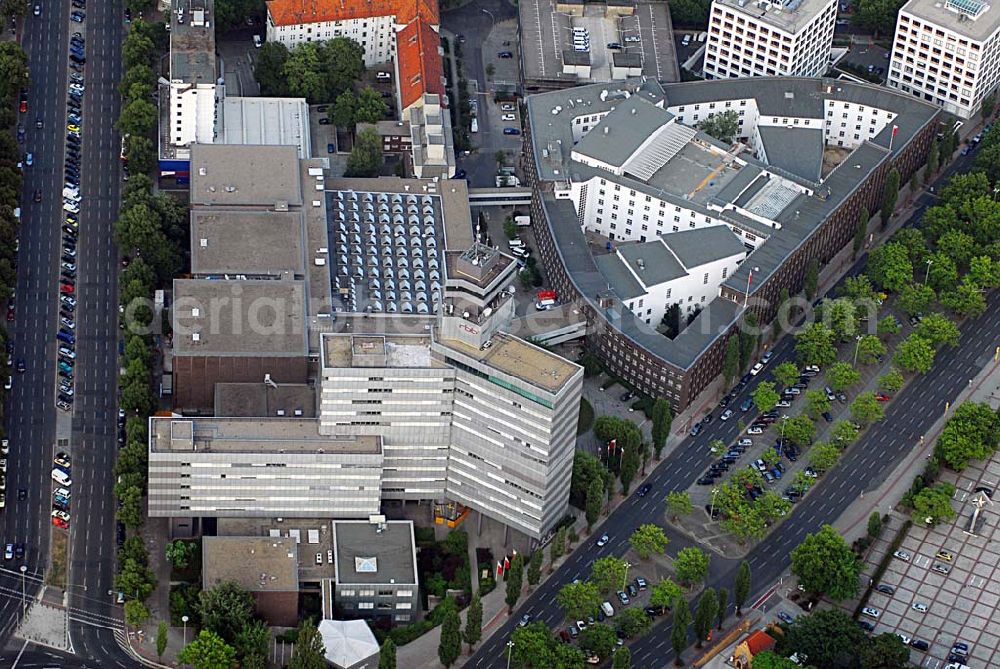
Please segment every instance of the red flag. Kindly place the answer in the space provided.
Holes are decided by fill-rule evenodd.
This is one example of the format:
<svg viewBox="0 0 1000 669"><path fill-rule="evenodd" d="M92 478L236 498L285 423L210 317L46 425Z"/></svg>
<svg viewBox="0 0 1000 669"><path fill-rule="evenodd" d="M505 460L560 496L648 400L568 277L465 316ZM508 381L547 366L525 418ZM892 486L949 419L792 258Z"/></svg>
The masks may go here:
<svg viewBox="0 0 1000 669"><path fill-rule="evenodd" d="M505 572L506 571L510 569L510 560L509 558L505 556L503 564L503 568Z"/></svg>
<svg viewBox="0 0 1000 669"><path fill-rule="evenodd" d="M608 444L609 450L615 450L616 448L616 439L611 439Z"/></svg>
<svg viewBox="0 0 1000 669"><path fill-rule="evenodd" d="M898 131L898 126L896 125L894 125L892 131L892 137L894 137L897 135Z"/></svg>
<svg viewBox="0 0 1000 669"><path fill-rule="evenodd" d="M496 580L500 579L503 573L503 565L498 561L497 565L496 576Z"/></svg>

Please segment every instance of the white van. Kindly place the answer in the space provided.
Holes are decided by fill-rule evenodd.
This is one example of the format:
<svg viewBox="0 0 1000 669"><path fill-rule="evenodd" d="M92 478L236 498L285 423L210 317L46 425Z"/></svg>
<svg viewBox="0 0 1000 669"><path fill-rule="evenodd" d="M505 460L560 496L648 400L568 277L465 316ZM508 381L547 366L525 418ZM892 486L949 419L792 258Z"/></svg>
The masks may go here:
<svg viewBox="0 0 1000 669"><path fill-rule="evenodd" d="M62 470L57 468L53 468L51 474L51 479L61 486L70 486L72 482L71 478Z"/></svg>
<svg viewBox="0 0 1000 669"><path fill-rule="evenodd" d="M516 238L508 241L508 243L510 247L512 249L520 248L525 246L524 242L520 238Z"/></svg>
<svg viewBox="0 0 1000 669"><path fill-rule="evenodd" d="M612 617L614 614L614 609L612 605L608 601L604 601L601 605L602 610L607 617Z"/></svg>
<svg viewBox="0 0 1000 669"><path fill-rule="evenodd" d="M549 298L535 302L535 306L536 310L541 311L550 309L556 305L556 300Z"/></svg>

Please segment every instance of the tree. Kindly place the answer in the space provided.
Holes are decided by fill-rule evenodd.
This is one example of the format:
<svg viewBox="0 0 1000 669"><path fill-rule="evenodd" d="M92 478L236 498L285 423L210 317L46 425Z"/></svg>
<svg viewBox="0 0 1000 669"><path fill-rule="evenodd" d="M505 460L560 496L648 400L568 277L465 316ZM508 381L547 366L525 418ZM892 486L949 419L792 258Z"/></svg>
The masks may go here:
<svg viewBox="0 0 1000 669"><path fill-rule="evenodd" d="M117 519L121 521L127 528L134 529L142 526L144 522L143 501L143 490L138 486L134 485L130 485L123 490L118 499L121 504L116 513Z"/></svg>
<svg viewBox="0 0 1000 669"><path fill-rule="evenodd" d="M557 603L564 612L566 617L573 620L584 618L588 616L596 616L602 600L601 592L598 586L588 581L581 581L577 583L570 583L562 587L557 594Z"/></svg>
<svg viewBox="0 0 1000 669"><path fill-rule="evenodd" d="M967 267L976 250L977 242L973 236L959 229L952 229L947 231L938 238L937 243L938 251L946 256L958 267Z"/></svg>
<svg viewBox="0 0 1000 669"><path fill-rule="evenodd" d="M158 659L162 658L163 653L165 652L168 640L168 624L164 621L159 621L156 636L156 651Z"/></svg>
<svg viewBox="0 0 1000 669"><path fill-rule="evenodd" d="M592 480L587 492L585 508L585 513L587 525L587 531L590 532L593 524L598 520L602 507L604 495L604 488L602 480L596 479Z"/></svg>
<svg viewBox="0 0 1000 669"><path fill-rule="evenodd" d="M307 618L299 626L293 655L288 665L289 669L326 669L325 648L321 635L311 618ZM457 621L458 613L453 611L452 614ZM446 617L445 625L449 621Z"/></svg>
<svg viewBox="0 0 1000 669"><path fill-rule="evenodd" d="M474 645L481 639L482 633L482 624L483 612L481 600L478 593L473 596L468 608L467 613L466 624L463 633L463 639L468 645L470 654L472 653ZM535 553L540 555L539 550Z"/></svg>
<svg viewBox="0 0 1000 669"><path fill-rule="evenodd" d="M651 587L650 602L650 606L656 607L661 606L665 608L670 608L679 596L683 594L682 588L669 578L665 578Z"/></svg>
<svg viewBox="0 0 1000 669"><path fill-rule="evenodd" d="M901 328L900 322L893 316L889 315L879 320L877 324L877 335L882 338L886 338L899 332Z"/></svg>
<svg viewBox="0 0 1000 669"><path fill-rule="evenodd" d="M953 290L958 282L958 268L951 258L939 251L931 255L925 263L925 274L928 285L939 294Z"/></svg>
<svg viewBox="0 0 1000 669"><path fill-rule="evenodd" d="M862 562L843 538L832 526L825 524L814 534L807 535L800 545L791 552L792 571L808 592L826 595L835 601L841 601L855 596L859 588L858 578L863 566Z"/></svg>
<svg viewBox="0 0 1000 669"><path fill-rule="evenodd" d="M867 365L873 364L886 354L886 347L878 337L873 335L864 335L857 344L858 358L861 363Z"/></svg>
<svg viewBox="0 0 1000 669"><path fill-rule="evenodd" d="M142 625L150 616L150 612L143 602L137 599L132 599L125 602L124 607L124 615L126 624L135 627Z"/></svg>
<svg viewBox="0 0 1000 669"><path fill-rule="evenodd" d="M626 646L621 646L614 655L613 660L612 669L632 669L631 660L631 650Z"/></svg>
<svg viewBox="0 0 1000 669"><path fill-rule="evenodd" d="M673 413L669 401L662 397L656 399L653 406L652 413L652 445L658 460L665 445L666 440L669 436L673 418Z"/></svg>
<svg viewBox="0 0 1000 669"><path fill-rule="evenodd" d="M603 484L608 472L606 468L598 458L592 454L581 450L576 450L574 456L570 490L570 504L585 511L586 496L592 482L596 480Z"/></svg>
<svg viewBox="0 0 1000 669"><path fill-rule="evenodd" d="M878 383L880 390L886 393L896 393L904 386L904 379L902 374L896 367L890 367L886 374L880 377Z"/></svg>
<svg viewBox="0 0 1000 669"><path fill-rule="evenodd" d="M807 265L803 281L804 290L807 300L813 300L816 295L818 287L819 269L819 265L817 260L813 259Z"/></svg>
<svg viewBox="0 0 1000 669"><path fill-rule="evenodd" d="M859 316L857 304L850 298L827 299L822 302L822 316L839 340L844 341L854 337L857 331L858 320Z"/></svg>
<svg viewBox="0 0 1000 669"><path fill-rule="evenodd" d="M388 106L381 94L370 86L366 86L361 91L357 98L354 120L357 123L366 123L373 124L385 119L389 111Z"/></svg>
<svg viewBox="0 0 1000 669"><path fill-rule="evenodd" d="M837 362L828 368L826 372L826 378L828 383L835 392L841 392L851 387L860 381L860 373L852 367L849 363L843 362Z"/></svg>
<svg viewBox="0 0 1000 669"><path fill-rule="evenodd" d="M690 495L687 491L672 491L667 494L666 502L668 510L672 517L676 521L680 515L686 515L692 512L693 508L693 504L691 500Z"/></svg>
<svg viewBox="0 0 1000 669"><path fill-rule="evenodd" d="M941 304L950 309L960 316L976 318L986 311L986 300L979 287L967 275L958 286L953 290L941 293L939 297Z"/></svg>
<svg viewBox="0 0 1000 669"><path fill-rule="evenodd" d="M819 389L807 390L805 394L806 404L806 411L813 419L817 419L823 413L829 411L831 407L831 403L824 390Z"/></svg>
<svg viewBox="0 0 1000 669"><path fill-rule="evenodd" d="M558 640L543 623L538 622L514 629L511 637L512 645L507 651L512 669L546 669L550 667L565 669L584 666L585 659L580 649Z"/></svg>
<svg viewBox="0 0 1000 669"><path fill-rule="evenodd" d="M708 573L710 559L708 554L695 547L688 547L679 551L673 562L676 577L679 582L689 586L704 580Z"/></svg>
<svg viewBox="0 0 1000 669"><path fill-rule="evenodd" d="M252 620L254 609L254 597L240 585L233 581L225 581L210 590L202 591L199 599L198 612L202 622L202 627L215 633L228 643L236 639L238 632Z"/></svg>
<svg viewBox="0 0 1000 669"><path fill-rule="evenodd" d="M729 594L726 588L720 588L717 593L717 620L716 622L718 630L722 630L727 613L729 600Z"/></svg>
<svg viewBox="0 0 1000 669"><path fill-rule="evenodd" d="M980 288L995 288L1000 285L1000 262L988 256L983 255L973 257L970 262L970 267L967 277L972 284Z"/></svg>
<svg viewBox="0 0 1000 669"><path fill-rule="evenodd" d="M949 520L956 515L950 503L956 489L951 483L941 482L931 487L926 487L913 496L912 503L913 510L912 517L914 522L920 524L933 525L941 521Z"/></svg>
<svg viewBox="0 0 1000 669"><path fill-rule="evenodd" d="M458 611L451 608L446 614L441 626L441 631L438 652L439 659L444 666L449 667L457 660L461 653L461 643L462 639L460 629L461 623ZM510 592L510 585L511 581L508 577L508 592ZM508 600L508 606L513 606Z"/></svg>
<svg viewBox="0 0 1000 669"><path fill-rule="evenodd" d="M781 433L784 439L798 446L805 446L811 443L815 433L815 425L807 416L799 415L783 420L783 425Z"/></svg>
<svg viewBox="0 0 1000 669"><path fill-rule="evenodd" d="M383 164L382 144L381 139L375 130L367 127L358 134L351 152L348 157L345 176L356 177L373 177L377 176Z"/></svg>
<svg viewBox="0 0 1000 669"><path fill-rule="evenodd" d="M724 112L713 114L698 124L698 128L710 136L725 144L731 144L739 132L739 116L735 110L728 110Z"/></svg>
<svg viewBox="0 0 1000 669"><path fill-rule="evenodd" d="M744 326L739 334L740 342L741 369L746 369L750 362L754 352L757 346L759 335L757 316L755 312L751 311L747 311L743 317L743 322Z"/></svg>
<svg viewBox="0 0 1000 669"><path fill-rule="evenodd" d="M960 333L956 324L941 313L932 313L923 318L914 329L915 333L928 340L935 349L939 349L945 345L952 347L958 346Z"/></svg>
<svg viewBox="0 0 1000 669"><path fill-rule="evenodd" d="M861 211L853 240L852 253L852 259L856 258L860 250L863 248L868 235L868 225L870 218L867 208L863 207Z"/></svg>
<svg viewBox="0 0 1000 669"><path fill-rule="evenodd" d="M391 636L387 636L380 649L379 660L379 669L397 669L397 657L396 646Z"/></svg>
<svg viewBox="0 0 1000 669"><path fill-rule="evenodd" d="M787 635L788 649L808 658L810 666L825 667L852 666L851 659L867 641L864 632L849 616L839 609L820 609L807 616L798 616L789 628Z"/></svg>
<svg viewBox="0 0 1000 669"><path fill-rule="evenodd" d="M969 461L989 458L996 451L1000 434L1000 419L989 405L972 402L965 402L957 407L953 415L946 424L935 446L935 452L950 468L961 471L968 465Z"/></svg>
<svg viewBox="0 0 1000 669"><path fill-rule="evenodd" d="M898 292L913 281L913 267L905 247L897 242L890 242L873 250L870 254L867 268L869 275L875 283L890 291Z"/></svg>
<svg viewBox="0 0 1000 669"><path fill-rule="evenodd" d="M520 597L523 584L523 575L524 571L522 554L518 554L514 558L511 564L511 568L507 571L506 580L506 587L505 602L509 608L509 612L512 612Z"/></svg>
<svg viewBox="0 0 1000 669"><path fill-rule="evenodd" d="M869 392L860 393L849 406L850 412L853 420L857 423L863 426L869 425L881 419L884 415L884 410L881 403L876 398L874 392Z"/></svg>
<svg viewBox="0 0 1000 669"><path fill-rule="evenodd" d="M598 623L587 627L580 632L579 643L580 648L584 648L589 650L594 654L603 659L610 657L612 652L616 645L617 638L613 629L609 626L602 623Z"/></svg>
<svg viewBox="0 0 1000 669"><path fill-rule="evenodd" d="M754 669L797 669L799 665L788 658L783 657L772 651L764 651L753 656L753 665Z"/></svg>
<svg viewBox="0 0 1000 669"><path fill-rule="evenodd" d="M742 608L749 595L751 586L751 571L749 563L744 559L740 564L738 571L735 578L734 591L734 600L737 616L742 616Z"/></svg>
<svg viewBox="0 0 1000 669"><path fill-rule="evenodd" d="M146 136L152 133L157 124L157 110L154 104L146 99L134 99L126 104L121 111L117 124L118 130L123 134Z"/></svg>
<svg viewBox="0 0 1000 669"><path fill-rule="evenodd" d="M835 361L837 357L837 351L835 345L835 334L831 329L821 322L814 322L802 329L796 336L796 353L799 360L804 364L825 366Z"/></svg>
<svg viewBox="0 0 1000 669"><path fill-rule="evenodd" d="M597 559L592 563L591 576L590 580L601 592L605 593L621 589L626 576L628 567L624 559L612 556L607 556Z"/></svg>
<svg viewBox="0 0 1000 669"><path fill-rule="evenodd" d="M878 537L882 528L882 518L878 512L876 510L870 514L867 525L867 535L873 539Z"/></svg>
<svg viewBox="0 0 1000 669"><path fill-rule="evenodd" d="M550 573L552 570L556 562L565 553L566 537L566 527L564 526L558 530L554 539L550 544L549 552L550 568Z"/></svg>
<svg viewBox="0 0 1000 669"><path fill-rule="evenodd" d="M793 363L786 361L776 366L772 371L772 375L781 387L786 388L791 386L798 382L800 374L798 369Z"/></svg>
<svg viewBox="0 0 1000 669"><path fill-rule="evenodd" d="M751 394L755 405L760 412L767 412L774 408L781 397L775 389L775 384L767 381L760 382Z"/></svg>
<svg viewBox="0 0 1000 669"><path fill-rule="evenodd" d="M328 117L332 124L338 127L353 130L355 122L355 117L357 101L352 90L348 89L341 93L330 107L328 111Z"/></svg>
<svg viewBox="0 0 1000 669"><path fill-rule="evenodd" d="M663 555L669 541L661 527L655 524L649 523L645 523L637 528L629 538L629 543L643 561L653 554Z"/></svg>
<svg viewBox="0 0 1000 669"><path fill-rule="evenodd" d="M673 607L673 627L671 635L671 644L676 656L675 663L678 667L682 665L681 655L687 645L687 629L691 622L691 614L687 601L682 597L678 597Z"/></svg>
<svg viewBox="0 0 1000 669"><path fill-rule="evenodd" d="M895 363L904 370L912 372L925 373L932 367L935 355L935 350L930 341L914 332L906 338L898 345L894 358Z"/></svg>
<svg viewBox="0 0 1000 669"><path fill-rule="evenodd" d="M142 174L144 175L152 171L155 166L157 158L156 151L152 141L149 137L138 135L130 135L126 145L126 156L130 171L134 175Z"/></svg>
<svg viewBox="0 0 1000 669"><path fill-rule="evenodd" d="M264 669L267 665L267 660L271 636L269 629L263 621L254 620L241 629L233 645L235 649L242 668L249 669L253 668Z"/></svg>
<svg viewBox="0 0 1000 669"><path fill-rule="evenodd" d="M543 553L541 548L535 550L532 554L528 564L527 575L529 586L536 586L540 580L541 570L543 562Z"/></svg>
<svg viewBox="0 0 1000 669"><path fill-rule="evenodd" d="M636 608L625 608L619 612L616 628L627 638L633 638L644 635L649 632L652 627L652 619L642 609Z"/></svg>
<svg viewBox="0 0 1000 669"><path fill-rule="evenodd" d="M884 633L870 639L859 648L860 653L861 669L903 669L909 666L910 649L897 634L889 633Z"/></svg>
<svg viewBox="0 0 1000 669"><path fill-rule="evenodd" d="M156 48L152 40L133 29L125 40L122 46L122 58L125 71L127 71L138 65L147 65L152 62Z"/></svg>
<svg viewBox="0 0 1000 669"><path fill-rule="evenodd" d="M830 470L840 458L840 450L835 444L825 443L819 443L812 447L809 453L809 465L820 474Z"/></svg>
<svg viewBox="0 0 1000 669"><path fill-rule="evenodd" d="M197 543L180 540L176 540L166 544L166 559L172 566L178 569L184 569L188 567L197 547Z"/></svg>
<svg viewBox="0 0 1000 669"><path fill-rule="evenodd" d="M718 602L714 588L707 588L703 593L699 600L698 606L694 618L694 625L697 642L696 647L701 648L704 642L710 635L714 625L718 611Z"/></svg>
<svg viewBox="0 0 1000 669"><path fill-rule="evenodd" d="M177 657L183 663L192 665L196 669L214 669L227 668L234 664L236 660L235 650L218 635L204 628L195 639L186 646Z"/></svg>
<svg viewBox="0 0 1000 669"><path fill-rule="evenodd" d="M738 335L731 335L727 343L723 361L723 373L728 385L738 376L741 370L740 361L740 356L739 339Z"/></svg>
<svg viewBox="0 0 1000 669"><path fill-rule="evenodd" d="M284 44L274 41L267 41L257 52L255 71L255 78L259 82L262 95L281 97L287 95L287 86L284 74L284 67L290 56L289 50Z"/></svg>
<svg viewBox="0 0 1000 669"><path fill-rule="evenodd" d="M937 171L940 163L940 150L938 141L932 140L928 153L924 178L925 185L929 185L932 180L933 176Z"/></svg>
<svg viewBox="0 0 1000 669"><path fill-rule="evenodd" d="M881 209L881 218L883 230L886 227L894 212L898 197L901 177L899 172L896 168L892 168L887 176L885 184Z"/></svg>

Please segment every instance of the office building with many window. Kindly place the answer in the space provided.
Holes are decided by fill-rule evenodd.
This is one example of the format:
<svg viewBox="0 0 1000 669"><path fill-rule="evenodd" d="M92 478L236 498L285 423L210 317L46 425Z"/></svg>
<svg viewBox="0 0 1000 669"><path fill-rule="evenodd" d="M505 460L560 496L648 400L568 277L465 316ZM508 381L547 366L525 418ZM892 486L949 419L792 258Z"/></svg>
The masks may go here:
<svg viewBox="0 0 1000 669"><path fill-rule="evenodd" d="M968 119L978 112L985 97L995 90L1000 79L1000 9L980 0L910 0L898 13L894 42L886 85L938 106L947 112Z"/></svg>
<svg viewBox="0 0 1000 669"><path fill-rule="evenodd" d="M733 78L759 76L822 76L829 67L837 9L837 0L791 0L775 2L768 0L714 0L711 9L704 63L705 78Z"/></svg>

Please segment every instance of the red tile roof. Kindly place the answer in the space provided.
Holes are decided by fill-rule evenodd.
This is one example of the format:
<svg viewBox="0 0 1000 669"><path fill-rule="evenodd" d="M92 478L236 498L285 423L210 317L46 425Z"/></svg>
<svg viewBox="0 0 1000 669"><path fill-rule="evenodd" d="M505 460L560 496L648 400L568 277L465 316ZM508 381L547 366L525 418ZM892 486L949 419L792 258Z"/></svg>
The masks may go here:
<svg viewBox="0 0 1000 669"><path fill-rule="evenodd" d="M444 105L443 62L439 52L440 38L430 23L418 18L398 33L396 40L396 51L400 96L400 109L405 110L426 93L440 94Z"/></svg>
<svg viewBox="0 0 1000 669"><path fill-rule="evenodd" d="M747 637L746 642L752 657L764 651L772 649L776 643L775 639L762 630L758 630Z"/></svg>
<svg viewBox="0 0 1000 669"><path fill-rule="evenodd" d="M439 24L438 0L268 0L266 4L274 25L281 26L320 22L325 22L395 15L397 23L401 25L409 24L418 18L435 25Z"/></svg>

